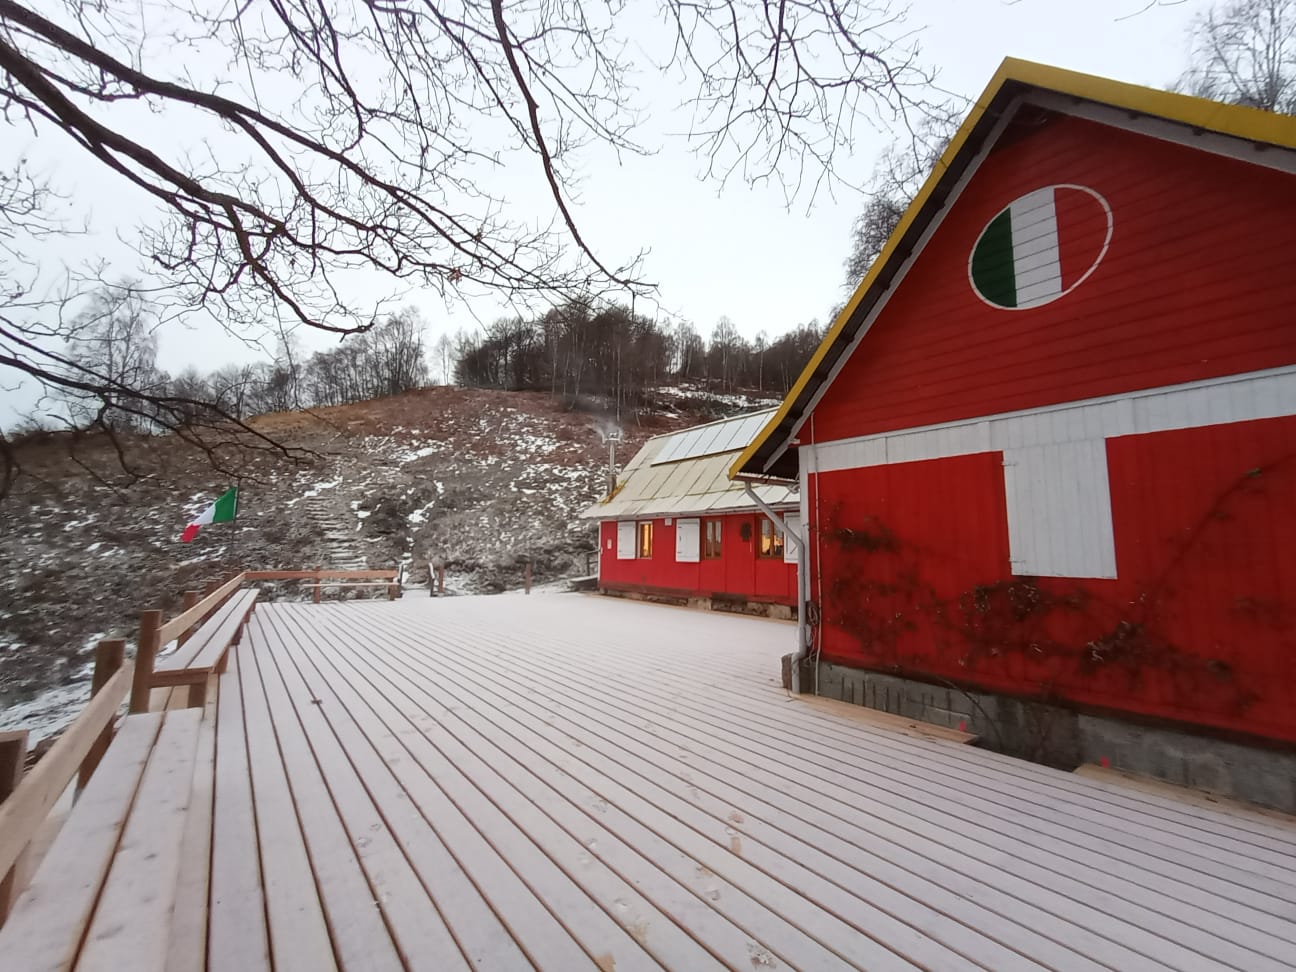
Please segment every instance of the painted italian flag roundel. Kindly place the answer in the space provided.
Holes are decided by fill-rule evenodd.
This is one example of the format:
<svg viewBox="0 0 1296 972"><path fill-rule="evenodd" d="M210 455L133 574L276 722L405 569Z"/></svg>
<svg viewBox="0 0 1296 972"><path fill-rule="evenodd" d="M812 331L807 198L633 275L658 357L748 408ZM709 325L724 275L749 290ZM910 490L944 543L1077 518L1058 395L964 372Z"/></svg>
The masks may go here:
<svg viewBox="0 0 1296 972"><path fill-rule="evenodd" d="M1055 185L1031 191L1015 200L985 225L969 257L969 276L973 289L983 301L998 308L1023 309L1038 307L1062 297L1084 281L1097 267L1106 252L1112 233L1111 208L1103 197L1091 189L1076 185Z"/></svg>

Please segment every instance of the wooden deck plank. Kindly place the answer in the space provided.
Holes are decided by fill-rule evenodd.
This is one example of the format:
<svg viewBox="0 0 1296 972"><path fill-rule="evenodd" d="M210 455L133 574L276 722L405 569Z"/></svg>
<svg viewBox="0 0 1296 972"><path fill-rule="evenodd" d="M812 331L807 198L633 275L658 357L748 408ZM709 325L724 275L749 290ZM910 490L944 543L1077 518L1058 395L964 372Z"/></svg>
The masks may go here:
<svg viewBox="0 0 1296 972"><path fill-rule="evenodd" d="M840 882L850 886L855 875L864 874L886 880L898 888L907 886L912 899L906 903L887 887L882 895L900 910L912 909L917 901L925 902L972 928L987 928L1011 949L1031 954L1070 969L1105 967L1073 949L1064 947L1018 922L1034 920L1044 925L1057 920L1056 916L1034 908L1028 901L1002 896L1000 914L981 906L986 898L996 898L995 890L964 880L946 870L924 880L878 856L853 846L827 832L828 872L835 871ZM732 788L722 792L708 812L727 833L742 834L744 852L749 849L745 838L762 836L754 812L782 822L781 835L766 827L766 837L787 846L792 835L800 832L802 841L810 842L801 818L807 808L798 804L792 813L783 813ZM662 755L663 772L652 777L678 800L702 809L712 802L700 787L707 785L699 777L689 773L672 779L670 767L678 758L674 752ZM561 759L563 751L556 743L543 747L544 727L531 723L513 736L515 749L519 743L539 755L546 750L550 759ZM1086 941L1085 949L1100 959L1114 957L1146 966L1149 960L1126 950L1104 949L1101 939L1097 944L1081 925L1074 931ZM1019 954L1001 953L982 957L996 968L1009 968L1023 964ZM803 861L823 851L791 845L790 856ZM429 685L429 680L414 677L418 669L405 670L404 684ZM472 703L460 692L455 693L461 708ZM592 743L580 736L582 751ZM610 752L626 745L623 737ZM388 657L395 661L399 652L388 652ZM531 758L527 765L536 765L541 761ZM571 736L571 729L565 726L564 733ZM1103 918L1094 911L1090 918Z"/></svg>
<svg viewBox="0 0 1296 972"><path fill-rule="evenodd" d="M700 969L716 966L716 958L736 965L750 961L753 942L730 924L720 920L700 901L682 890L664 912L640 892L648 876L636 875L637 888L589 853L584 840L562 828L538 806L534 789L515 788L498 773L496 761L480 756L451 735L438 732L434 746L482 793L527 832L541 850L596 900L620 902L610 915L627 929L641 946L666 967ZM418 722L399 717L395 723L386 723L393 739L404 736L408 747L406 758L419 759L422 740L408 746ZM333 669L333 678L369 680L369 671L349 669L353 676ZM312 659L318 662L326 649L317 636ZM710 955L686 929L692 927L708 943Z"/></svg>
<svg viewBox="0 0 1296 972"><path fill-rule="evenodd" d="M985 769L976 761L967 761L937 745L921 745L917 739L905 743L886 747L901 750L884 765L915 780L941 787L955 779L978 787L977 797L997 804L998 809L1029 810L1031 819L1053 828L1060 815L1098 846L1122 847L1139 854L1163 847L1168 861L1185 853L1211 860L1207 878L1225 877L1234 869L1244 872L1247 883L1258 873L1283 885L1291 881L1296 857L1288 867L1281 852L1296 853L1293 844L1257 848L1233 837L1217 840L1197 829L1180 829L1173 822L1158 821L1158 826L1142 826L1142 814L1113 827L1109 809L1085 799L1070 799L1061 785L1071 785L1065 774L1007 759L1015 771L1022 764L1035 774L1031 779L1012 774L1005 780L997 768ZM878 772L869 759L887 757L855 744L828 745L814 732L804 741L807 753L822 755L828 763L853 764L863 772ZM731 711L730 722L745 725L751 710L751 697L738 695L738 710L722 704L731 693L722 685L708 685L707 708ZM803 713L791 713L780 697L779 705L771 707L769 718L760 720L763 727L786 726L790 732L805 727ZM635 670L643 658L618 658L608 676L636 688L642 681ZM668 671L657 675L650 668L642 673L650 681L680 681L680 677ZM612 664L613 651L594 663ZM1280 887L1261 888L1268 894L1282 893ZM909 755L922 756L922 762L916 766ZM819 719L812 724L821 727L825 720ZM1245 865L1238 866L1238 857L1245 858ZM1007 758L988 753L1001 762Z"/></svg>
<svg viewBox="0 0 1296 972"><path fill-rule="evenodd" d="M0 930L0 956L8 967L25 972L55 972L71 968L109 869L110 862L162 722L161 714L147 714L127 717L33 879L19 897L5 925Z"/></svg>
<svg viewBox="0 0 1296 972"><path fill-rule="evenodd" d="M1112 827L1094 835L1081 823L1072 824L1072 815L1064 823L1053 817L1021 813L1019 804L1003 801L988 788L952 790L948 782L934 777L922 765L909 772L906 760L875 747L853 759L838 753L825 756L812 740L801 740L797 760L840 777L840 771L851 764L859 773L921 793L922 805L957 811L963 819L998 829L1004 812L1014 811L1014 836L1050 850L1066 850L1079 864L1096 856L1105 856L1104 873L1133 878L1155 894L1175 893L1175 888L1188 884L1183 894L1198 905L1229 919L1267 909L1285 919L1284 902L1289 894L1289 887L1263 866L1234 867L1215 860L1199 861L1193 857L1193 847L1137 846ZM713 701L698 699L699 723L706 727L720 718L747 737L763 738L756 754L785 745L785 738L767 731L764 720L749 728L750 714L725 713L725 707ZM641 681L625 681L624 692L636 700L642 697ZM1185 860L1194 863L1192 873L1186 873ZM611 674L605 684L611 686L618 680ZM663 711L673 711L675 696Z"/></svg>
<svg viewBox="0 0 1296 972"><path fill-rule="evenodd" d="M204 708L197 743L188 813L186 818L175 904L170 920L171 926L165 967L168 972L202 972L206 967L207 933L215 776L216 720L216 692L211 692Z"/></svg>
<svg viewBox="0 0 1296 972"><path fill-rule="evenodd" d="M266 691L266 700L274 715L275 731L287 753L302 752L301 758L313 758L327 788L325 810L333 810L364 880L355 882L356 900L340 902L329 914L374 910L375 902L381 911L395 946L388 949L373 940L382 922L375 913L370 932L363 937L372 962L375 952L388 956L387 968L401 969L400 955L406 956L412 968L468 969L456 942L388 830L382 815L367 795L345 753L340 751L317 702L318 696L296 678L291 691L285 679L285 665L277 658L279 641L269 624L259 628L265 638L258 643L257 662ZM332 847L319 847L312 841L312 856L337 853Z"/></svg>
<svg viewBox="0 0 1296 972"><path fill-rule="evenodd" d="M764 828L752 812L753 800L732 790L710 807L710 831L740 837L744 856L750 858L762 839L771 847L783 847L784 856L804 863L818 855L817 873L834 878L837 885L861 894L860 883L872 886L873 893L863 895L876 904L886 904L894 915L921 922L928 905L955 917L962 916L963 928L951 924L944 936L925 929L930 937L951 939L965 951L982 954L979 959L996 968L1021 967L1023 960L1011 951L993 951L1000 947L970 940L967 930L989 925L1013 949L1032 949L1034 953L1065 961L1073 968L1085 967L1086 958L1002 917L994 926L994 914L945 887L951 875L942 875L940 881L923 881L875 856L856 861L853 870L838 859L845 843L839 840L829 856L792 836L803 831L799 815L784 814L785 828ZM694 812L710 803L701 778L687 771L682 777L672 775L678 761L678 750L674 748L658 764L639 771L677 802L661 804L662 811L680 819L690 819L701 832L707 829L706 817ZM583 753L601 747L600 733L577 736ZM615 759L627 745L624 735L603 750L604 755ZM544 727L532 724L523 735L529 745L545 733ZM542 710L564 716L564 734L572 736L573 730L566 721L570 714L552 704ZM1023 901L1013 900L1006 913L1030 909ZM417 669L405 673L405 682L411 684L427 681L413 677ZM895 887L874 880L875 876L890 878ZM896 888L908 887L908 897L898 894ZM601 734L612 739L604 726ZM822 901L820 893L811 895Z"/></svg>
<svg viewBox="0 0 1296 972"><path fill-rule="evenodd" d="M1184 884L1157 878L1171 868L1159 858L1144 859L1141 866L1114 859L1106 847L1089 856L1077 837L1049 842L1050 832L1042 835L1028 825L1034 821L1007 820L1001 815L977 814L968 809L975 797L961 788L942 797L939 790L926 785L919 800L909 803L910 815L925 815L935 823L976 821L984 833L1007 829L1041 860L1060 851L1082 866L1089 857L1092 887L1101 891L1112 882L1113 873L1132 880L1120 893L1150 910L1179 916L1183 923L1177 934L1167 934L1167 939L1201 937L1204 925L1212 936L1201 940L1207 948L1215 947L1215 938L1231 940L1241 947L1251 947L1252 929L1260 929L1282 940L1269 945L1273 959L1285 953L1295 931L1283 913L1291 913L1290 896L1264 888L1265 881L1253 876L1249 879L1259 888L1244 888L1243 884L1218 881L1208 875L1208 865L1202 864L1190 875L1180 877ZM739 726L734 755L761 764L785 742L757 725L744 729ZM832 783L831 792L846 793L855 780L830 763L821 763L804 779L808 785ZM695 721L703 739L720 717L711 710L704 719L700 714ZM888 790L904 791L907 777L894 774L884 777ZM644 702L642 691L624 693L629 704L641 708ZM1238 887L1243 887L1253 908L1232 900ZM673 698L671 705L660 710L664 717L679 709L679 698ZM802 768L790 754L785 765L790 772L800 772ZM934 813L944 803L947 814Z"/></svg>
<svg viewBox="0 0 1296 972"><path fill-rule="evenodd" d="M751 893L765 899L769 907L860 968L876 969L913 968L912 964L897 953L906 941L922 952L924 947L910 929L894 928L900 941L893 944L895 951L882 945L859 927L860 915L851 916L857 925L837 914L829 913L820 902L813 902L796 890L776 881L741 857L733 854L728 837L721 843L680 825L659 809L653 808L643 815L655 829L668 831L692 859L695 867L720 876L735 886L752 889ZM604 812L613 791L624 791L626 799L634 801L633 793L649 785L649 781L637 778L624 788L613 777L596 777L590 782L609 799L601 797L590 806L598 813ZM389 685L420 685L424 679L411 680L407 671L388 678ZM870 911L867 905L860 905L868 920L877 919L884 923L887 916ZM396 643L393 635L387 636L388 655ZM951 953L941 950L933 944L928 951L939 951L949 960ZM374 656L369 660L376 666L383 663L382 658ZM398 690L391 693L399 698Z"/></svg>
<svg viewBox="0 0 1296 972"><path fill-rule="evenodd" d="M429 723L429 712L456 713L455 720L462 723L464 740L475 737L482 749L496 748L489 761L498 768L511 761L517 772L514 784L578 839L581 847L575 858L581 863L591 856L606 862L705 940L714 942L722 959L736 953L738 964L763 962L783 956L786 962L817 968L883 968L902 963L896 954L880 949L860 958L859 966L828 950L777 911L771 909L631 817L561 767L567 762L561 749L527 752L522 761L509 753L509 745L516 747L517 737L495 728L489 720L470 720L463 714L465 696L441 690L432 682L421 679L416 683L401 679L410 700L397 706L413 724ZM857 947L874 943L842 924L841 931ZM330 660L345 667L348 660L338 651L321 644L321 655L332 654ZM456 731L446 721L440 721L436 731ZM745 930L742 938L734 941L730 929ZM653 878L657 870L671 882ZM723 916L728 922L716 925L715 916ZM423 706L411 704L422 696ZM797 900L791 895L785 905ZM400 692L392 695L400 703Z"/></svg>
<svg viewBox="0 0 1296 972"><path fill-rule="evenodd" d="M407 793L428 819L435 822L447 845L455 850L461 866L490 897L491 903L533 962L542 969L581 969L600 963L619 970L657 967L622 928L614 923L583 894L573 895L560 875L537 859L534 845L484 800L472 800L452 766L436 772L410 758L393 766ZM347 709L371 740L384 740L391 733L376 713L387 713L391 704L373 691L358 692L356 687L330 682L327 686L347 698ZM559 922L556 912L573 927ZM463 807L455 797L469 804Z"/></svg>
<svg viewBox="0 0 1296 972"><path fill-rule="evenodd" d="M209 900L207 963L210 972L256 972L270 969L270 948L265 919L265 905L242 700L236 657L220 683L217 706L215 783Z"/></svg>
<svg viewBox="0 0 1296 972"><path fill-rule="evenodd" d="M755 680L741 675L752 671L741 650L727 649L723 642L707 641L705 629L707 621L729 627L746 624L747 619L703 617L681 631L681 644L705 642L708 646L707 664L702 675L709 691L719 696L730 696L748 707L755 701L766 703L766 710L773 715L804 700L785 693L774 674ZM1264 814L1255 811L1244 821L1185 803L1165 801L1159 808L1168 814L1167 823L1177 820L1192 828L1191 838L1210 837L1211 829L1236 841L1257 826L1260 839L1270 839L1264 847L1265 854L1296 855L1289 829L1269 827ZM966 770L993 769L996 785L1016 780L1068 798L1086 802L1103 812L1113 803L1111 794L1100 794L1092 787L1079 785L1067 774L985 750L962 768ZM590 661L616 664L661 660L658 652L645 656L642 644L623 645L613 637L600 646L602 651ZM826 716L812 720L817 736L832 737L849 746L858 737L850 725ZM689 665L667 666L651 673L653 682L694 680L696 666L689 658ZM936 749L910 747L929 759ZM958 767L964 762L955 755L945 765ZM1148 807L1132 802L1127 805L1144 813ZM793 721L804 728L807 720L800 714ZM677 640L666 636L662 640L665 645Z"/></svg>
<svg viewBox="0 0 1296 972"><path fill-rule="evenodd" d="M1089 891L1089 896L1092 898L1094 893L1103 889L1100 883L1103 877L1099 875L1095 880L1095 885L1091 885ZM1173 931L1186 932L1191 935L1192 929L1188 929L1185 925L1180 925L1177 929L1168 928L1166 931L1170 932L1170 938L1174 937ZM1063 875L1053 874L1051 875L1046 873L1040 876L1047 881L1054 881L1060 877L1064 880L1069 880ZM472 634L477 644L481 644L483 633L480 629L474 629ZM1106 896L1099 899L1108 899L1118 908L1123 904L1119 900L1110 896ZM528 670L527 673L518 673L518 677L526 680L530 687L530 674ZM457 642L451 647L457 652L463 651L463 643ZM940 839L941 835L941 828L936 828L936 840ZM1083 888L1080 888L1081 894L1077 897L1081 901L1085 901L1086 897L1083 897ZM438 632L438 642L442 642L444 632ZM1191 959L1191 955L1184 955L1182 959ZM546 657L546 661L550 662L555 661L550 657ZM489 653L489 645L486 645L487 653ZM1172 945L1166 945L1166 947L1176 947ZM1155 914L1151 917L1155 920ZM993 857L990 862L993 863Z"/></svg>
<svg viewBox="0 0 1296 972"><path fill-rule="evenodd" d="M1108 798L1131 798L1140 809L1170 818L1186 811L1205 810L1206 814L1193 816L1197 820L1219 818L1234 833L1240 829L1248 830L1248 839L1257 838L1265 841L1264 848L1296 859L1296 843L1287 840L1285 847L1277 835L1289 832L1296 820L1295 816L1212 793L1092 764L1085 763L1072 772L1097 786L1098 791Z"/></svg>
<svg viewBox="0 0 1296 972"><path fill-rule="evenodd" d="M191 792L201 716L200 710L167 713L145 770L76 967L79 972L116 972L129 967L134 972L151 972L164 969L170 933L169 917L174 908L185 824Z"/></svg>
<svg viewBox="0 0 1296 972"><path fill-rule="evenodd" d="M295 968L325 971L336 968L333 949L304 836L277 739L282 712L271 712L255 652L241 654L238 674L241 692L258 841L272 962L276 969Z"/></svg>

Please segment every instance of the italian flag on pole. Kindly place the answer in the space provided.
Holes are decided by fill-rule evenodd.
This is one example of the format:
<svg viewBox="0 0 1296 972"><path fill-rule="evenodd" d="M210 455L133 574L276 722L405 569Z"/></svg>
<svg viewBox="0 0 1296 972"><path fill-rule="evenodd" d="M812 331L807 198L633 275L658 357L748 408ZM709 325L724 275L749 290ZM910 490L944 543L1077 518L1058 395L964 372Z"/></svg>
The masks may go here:
<svg viewBox="0 0 1296 972"><path fill-rule="evenodd" d="M187 543L192 541L197 535L201 527L213 523L230 522L235 519L238 504L237 487L229 489L191 521L181 535L181 542Z"/></svg>

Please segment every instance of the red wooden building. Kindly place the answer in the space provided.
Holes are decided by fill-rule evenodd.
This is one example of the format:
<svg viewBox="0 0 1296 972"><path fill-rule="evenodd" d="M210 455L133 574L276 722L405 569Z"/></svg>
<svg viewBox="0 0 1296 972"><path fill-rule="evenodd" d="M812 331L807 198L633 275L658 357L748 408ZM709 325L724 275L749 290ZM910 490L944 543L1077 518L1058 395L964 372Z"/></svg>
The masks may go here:
<svg viewBox="0 0 1296 972"><path fill-rule="evenodd" d="M808 541L809 650L826 662L929 685L1058 703L1073 711L1280 744L1296 741L1296 120L1012 60L1004 63L788 397L730 471L739 478L797 477Z"/></svg>
<svg viewBox="0 0 1296 972"><path fill-rule="evenodd" d="M783 606L768 613L790 615L797 602L796 549L739 482L729 480L728 468L774 412L766 410L651 438L627 466L611 495L581 515L600 521L599 588L604 591L729 606ZM794 511L798 504L794 483L756 486L755 496L774 512Z"/></svg>

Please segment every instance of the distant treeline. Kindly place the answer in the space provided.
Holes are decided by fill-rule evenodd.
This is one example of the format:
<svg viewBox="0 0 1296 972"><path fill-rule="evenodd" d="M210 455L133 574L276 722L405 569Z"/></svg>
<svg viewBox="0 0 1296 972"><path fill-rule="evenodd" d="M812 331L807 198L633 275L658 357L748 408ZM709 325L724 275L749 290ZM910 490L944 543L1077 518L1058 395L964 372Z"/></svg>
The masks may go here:
<svg viewBox="0 0 1296 972"><path fill-rule="evenodd" d="M334 348L306 355L289 339L281 343L272 362L223 366L207 373L193 366L171 375L157 365L157 315L147 301L128 285L100 293L77 321L67 349L69 361L100 385L64 393L63 400L74 423L112 428L177 428L210 422L224 415L242 419L263 413L351 403L398 394L438 382L453 382L466 387L545 391L570 403L595 400L623 415L651 403L654 388L686 382L721 392L748 390L779 394L787 392L823 336L817 324L802 325L771 341L763 334L746 340L728 318L721 318L706 341L689 323L664 326L621 306L573 302L534 318L502 318L476 334L442 335L429 350L425 345L425 324L416 308L408 308L374 321L368 331L346 337Z"/></svg>
<svg viewBox="0 0 1296 972"><path fill-rule="evenodd" d="M454 381L461 386L518 390L544 390L572 402L584 396L602 397L622 409L639 407L655 387L687 381L705 383L719 391L751 390L786 393L823 337L816 323L799 326L772 341L762 333L747 341L728 318L721 318L706 341L690 324L665 327L618 304L597 309L585 303L571 303L529 320L521 317L497 320L479 336L459 335L454 347Z"/></svg>
<svg viewBox="0 0 1296 972"><path fill-rule="evenodd" d="M205 376L192 367L169 380L168 392L173 395L199 402L211 402L225 412L239 418L270 412L343 404L394 395L429 385L429 372L424 343L424 325L416 310L405 309L376 323L369 331L346 338L338 347L303 357L292 347L281 347L273 363L223 367Z"/></svg>

